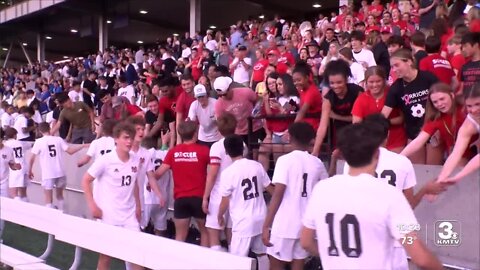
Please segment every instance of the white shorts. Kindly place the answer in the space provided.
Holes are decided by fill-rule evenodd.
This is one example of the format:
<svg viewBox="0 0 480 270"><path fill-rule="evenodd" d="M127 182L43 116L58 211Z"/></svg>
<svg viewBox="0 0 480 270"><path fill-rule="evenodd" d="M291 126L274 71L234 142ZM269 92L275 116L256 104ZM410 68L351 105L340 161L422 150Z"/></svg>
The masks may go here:
<svg viewBox="0 0 480 270"><path fill-rule="evenodd" d="M145 204L143 213L142 218L142 227L146 227L148 224L150 220L151 220L156 230L163 231L167 229L167 215L168 207L160 207L160 205L156 204Z"/></svg>
<svg viewBox="0 0 480 270"><path fill-rule="evenodd" d="M19 188L28 186L29 182L30 182L29 179L28 175L23 173L13 173L11 170L9 178L9 188Z"/></svg>
<svg viewBox="0 0 480 270"><path fill-rule="evenodd" d="M225 229L224 226L220 226L218 222L218 214L220 203L220 201L218 201L218 205L216 202L209 201L208 212L209 212L206 216L206 221L205 226L212 229L221 230ZM227 224L226 225L227 228L232 228L232 221L228 210L227 210L224 216L224 220L225 219Z"/></svg>
<svg viewBox="0 0 480 270"><path fill-rule="evenodd" d="M51 190L55 187L56 188L65 188L66 186L66 177L64 176L65 177L61 177L50 179L46 179L42 180L42 187L46 190Z"/></svg>
<svg viewBox="0 0 480 270"><path fill-rule="evenodd" d="M140 226L135 216L132 216L134 217L128 219L124 224L112 224L103 220L99 219L97 219L97 221L114 226L124 228L129 230L134 231L140 232Z"/></svg>
<svg viewBox="0 0 480 270"><path fill-rule="evenodd" d="M290 239L286 238L276 237L272 235L270 238L270 242L274 245L271 247L267 247L267 254L281 261L290 262L293 260L301 260L306 258L310 255L306 250L301 247L300 243L300 239Z"/></svg>
<svg viewBox="0 0 480 270"><path fill-rule="evenodd" d="M405 249L402 247L395 247L393 248L392 261L392 270L409 270L407 255Z"/></svg>
<svg viewBox="0 0 480 270"><path fill-rule="evenodd" d="M8 194L8 182L7 182L0 184L0 197L9 197Z"/></svg>
<svg viewBox="0 0 480 270"><path fill-rule="evenodd" d="M250 250L257 255L266 253L266 247L263 243L261 234L251 237L237 237L235 231L232 235L231 243L228 251L232 254L245 257L248 256Z"/></svg>

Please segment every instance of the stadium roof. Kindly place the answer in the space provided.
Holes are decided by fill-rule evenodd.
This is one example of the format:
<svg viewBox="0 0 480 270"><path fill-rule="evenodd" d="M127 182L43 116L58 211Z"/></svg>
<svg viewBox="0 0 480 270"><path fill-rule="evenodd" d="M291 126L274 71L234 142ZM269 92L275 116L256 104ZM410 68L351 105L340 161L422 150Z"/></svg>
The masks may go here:
<svg viewBox="0 0 480 270"><path fill-rule="evenodd" d="M137 47L140 40L145 44L152 44L159 40L164 40L167 36L177 33L181 35L189 29L189 0L69 0L64 2L25 16L0 24L0 56L3 60L11 42L15 42L9 61L19 62L26 62L23 52L18 44L23 43L32 61L36 60L36 45L37 33L42 32L49 37L45 42L47 60L60 60L65 56L83 56L88 52L95 52L98 47L98 16L104 10L108 21L112 22L108 26L109 44L118 47ZM203 0L201 10L201 28L204 30L213 25L218 29L223 29L241 19L263 15L270 17L277 13L285 17L300 18L338 7L338 0L321 0L317 1L303 0ZM314 9L313 5L321 3L322 7Z"/></svg>

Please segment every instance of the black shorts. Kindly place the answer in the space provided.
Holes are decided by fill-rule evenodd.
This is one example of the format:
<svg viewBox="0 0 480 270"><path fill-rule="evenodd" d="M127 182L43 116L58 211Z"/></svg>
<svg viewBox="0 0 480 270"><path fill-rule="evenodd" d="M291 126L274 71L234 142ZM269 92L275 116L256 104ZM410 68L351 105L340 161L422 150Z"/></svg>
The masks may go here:
<svg viewBox="0 0 480 270"><path fill-rule="evenodd" d="M209 148L211 148L211 146L216 142L207 142L198 140L197 143L198 144L206 146Z"/></svg>
<svg viewBox="0 0 480 270"><path fill-rule="evenodd" d="M260 145L259 140L260 142L264 140L266 136L266 132L264 128L260 128L252 133L251 136L250 142L251 142L252 149L259 149ZM241 135L242 138L244 142L247 146L247 147L251 146L249 144L248 134L246 135Z"/></svg>
<svg viewBox="0 0 480 270"><path fill-rule="evenodd" d="M202 209L202 197L184 197L182 198L175 199L174 204L174 218L181 219L191 218L191 217L199 219L205 219L206 215Z"/></svg>

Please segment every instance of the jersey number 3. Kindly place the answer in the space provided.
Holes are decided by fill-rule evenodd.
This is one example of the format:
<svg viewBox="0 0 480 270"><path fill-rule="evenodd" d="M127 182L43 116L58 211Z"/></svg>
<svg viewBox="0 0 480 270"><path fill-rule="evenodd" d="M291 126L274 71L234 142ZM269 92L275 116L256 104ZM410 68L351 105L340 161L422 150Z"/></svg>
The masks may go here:
<svg viewBox="0 0 480 270"><path fill-rule="evenodd" d="M347 214L340 220L340 230L341 246L342 250L346 256L352 258L359 258L362 252L362 247L360 233L360 228L359 223L355 215ZM325 221L328 225L329 236L330 244L328 248L328 252L329 256L339 256L339 252L336 244L334 230L334 213L326 213ZM351 235L350 230L353 229L354 242L355 246L350 248L350 237Z"/></svg>
<svg viewBox="0 0 480 270"><path fill-rule="evenodd" d="M379 176L376 171L375 173L375 177L378 178L382 179L386 179L388 180L388 184L393 185L391 186L396 186L396 175L394 171L392 170L384 170Z"/></svg>

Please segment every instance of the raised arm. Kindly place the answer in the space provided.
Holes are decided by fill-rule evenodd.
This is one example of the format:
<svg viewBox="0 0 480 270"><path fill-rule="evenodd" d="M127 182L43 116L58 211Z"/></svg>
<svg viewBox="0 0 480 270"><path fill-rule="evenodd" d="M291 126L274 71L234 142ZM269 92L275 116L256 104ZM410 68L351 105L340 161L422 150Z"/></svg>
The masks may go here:
<svg viewBox="0 0 480 270"><path fill-rule="evenodd" d="M419 135L404 148L400 154L408 157L419 150L420 149L427 143L431 136L427 132L423 131L421 131Z"/></svg>
<svg viewBox="0 0 480 270"><path fill-rule="evenodd" d="M317 156L320 154L321 146L326 135L329 124L330 113L331 111L331 106L330 101L326 100L325 98L322 104L322 110L319 127L318 127L316 136L314 146L312 153L312 155Z"/></svg>

